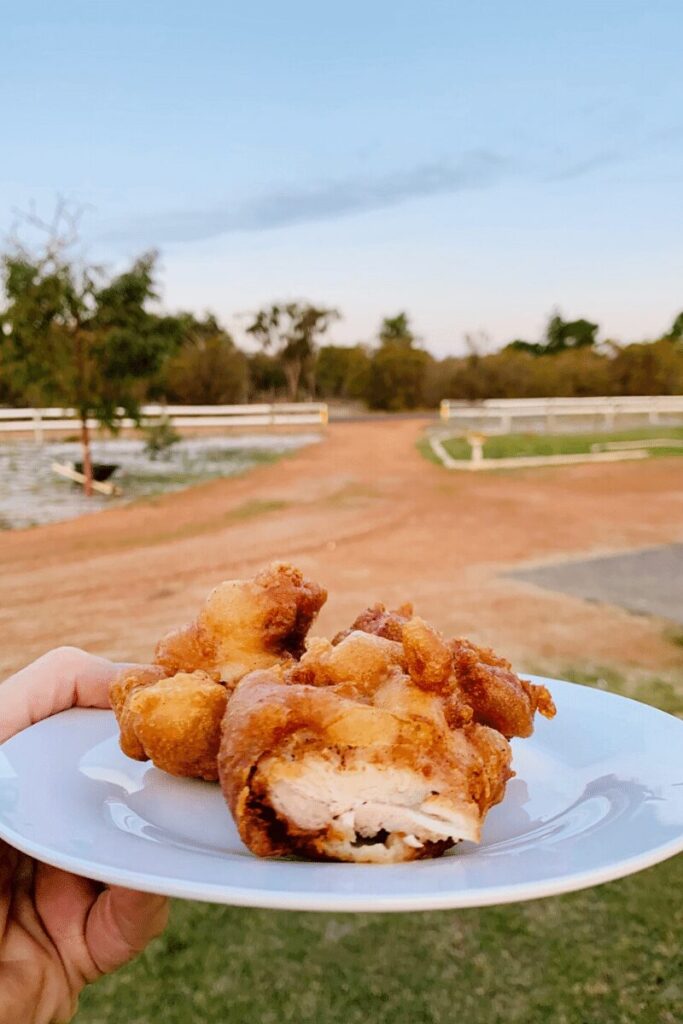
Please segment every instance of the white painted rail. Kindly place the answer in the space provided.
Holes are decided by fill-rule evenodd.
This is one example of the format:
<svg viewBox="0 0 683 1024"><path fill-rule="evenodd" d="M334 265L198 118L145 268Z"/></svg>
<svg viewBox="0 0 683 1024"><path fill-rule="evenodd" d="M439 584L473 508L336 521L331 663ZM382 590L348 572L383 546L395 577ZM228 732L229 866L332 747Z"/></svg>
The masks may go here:
<svg viewBox="0 0 683 1024"><path fill-rule="evenodd" d="M671 418L683 417L683 395L659 395L655 396L614 396L570 398L566 397L511 399L489 399L473 403L443 400L440 407L441 420L468 425L484 426L494 424L499 432L510 433L516 421L521 421L527 429L532 421L547 431L563 428L570 419L591 417L607 429L611 429L619 419L636 418L645 418L648 424L655 425Z"/></svg>
<svg viewBox="0 0 683 1024"><path fill-rule="evenodd" d="M175 427L227 428L236 427L302 425L319 425L328 423L328 407L326 403L261 403L248 405L195 406L181 405L170 406L146 405L141 407L141 421L150 423L165 415ZM75 409L52 407L48 408L10 408L0 409L0 433L21 433L32 432L37 441L42 441L45 431L77 430L80 423ZM124 418L119 422L122 427L130 428L137 426L132 419ZM98 420L92 419L87 421L90 428L97 429L100 425Z"/></svg>

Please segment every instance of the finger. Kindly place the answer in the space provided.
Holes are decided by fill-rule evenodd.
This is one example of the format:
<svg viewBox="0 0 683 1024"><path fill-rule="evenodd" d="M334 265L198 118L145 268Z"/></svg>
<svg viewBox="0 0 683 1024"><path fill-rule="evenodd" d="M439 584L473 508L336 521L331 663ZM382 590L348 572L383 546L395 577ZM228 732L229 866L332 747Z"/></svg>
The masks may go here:
<svg viewBox="0 0 683 1024"><path fill-rule="evenodd" d="M13 882L18 859L18 852L4 842L0 841L0 940L4 933L12 900Z"/></svg>
<svg viewBox="0 0 683 1024"><path fill-rule="evenodd" d="M0 687L0 744L21 730L53 714L73 706L109 708L109 684L126 665L115 663L72 647L61 647L49 652L5 681Z"/></svg>
<svg viewBox="0 0 683 1024"><path fill-rule="evenodd" d="M8 889L13 878L19 856L18 851L4 842L0 840L0 897Z"/></svg>
<svg viewBox="0 0 683 1024"><path fill-rule="evenodd" d="M165 897L112 886L99 896L89 914L86 926L86 940L91 958L102 973L108 973L121 967L145 948L149 942L163 931L168 921L169 905Z"/></svg>

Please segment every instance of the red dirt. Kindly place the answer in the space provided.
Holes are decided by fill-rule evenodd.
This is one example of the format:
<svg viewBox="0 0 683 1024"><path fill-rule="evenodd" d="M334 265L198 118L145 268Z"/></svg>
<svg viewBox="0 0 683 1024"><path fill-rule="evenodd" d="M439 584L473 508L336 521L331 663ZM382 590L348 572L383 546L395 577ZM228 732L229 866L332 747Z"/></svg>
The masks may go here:
<svg viewBox="0 0 683 1024"><path fill-rule="evenodd" d="M587 664L665 670L682 667L683 652L664 637L665 623L541 590L501 575L521 563L590 556L683 539L683 478L678 460L588 465L477 475L449 472L424 460L414 446L423 425L414 420L331 425L325 442L240 478L215 481L177 494L51 526L0 535L0 622L4 637L0 657L0 678L51 646L70 643L119 659L147 659L158 636L193 615L207 590L221 579L245 575L272 559L290 559L329 588L330 598L315 631L330 632L347 625L366 604L380 599L390 604L412 598L418 611L445 631L486 642L527 670Z"/></svg>

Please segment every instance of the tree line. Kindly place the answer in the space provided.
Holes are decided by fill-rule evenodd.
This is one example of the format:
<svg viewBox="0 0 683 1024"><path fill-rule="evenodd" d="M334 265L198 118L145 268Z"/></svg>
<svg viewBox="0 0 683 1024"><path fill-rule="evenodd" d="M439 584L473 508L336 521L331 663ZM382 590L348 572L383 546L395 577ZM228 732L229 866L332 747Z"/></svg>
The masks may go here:
<svg viewBox="0 0 683 1024"><path fill-rule="evenodd" d="M254 312L246 328L254 349L243 352L216 316L158 312L158 254L144 253L119 275L73 258L73 246L78 236L76 217L62 205L49 225L32 216L29 225L39 232L40 242L29 245L14 236L1 258L4 297L0 302L0 405L73 406L81 417L84 449L88 449L87 418L94 417L114 428L121 411L134 418L145 400L194 405L312 399L362 402L372 409L392 411L433 407L443 398L472 401L500 397L683 393L683 312L660 339L626 345L598 339L598 325L585 319L565 320L557 312L549 318L542 338L531 341L516 338L497 352L487 352L476 338L467 338L467 354L436 359L416 336L405 311L383 319L373 342L344 346L326 343L327 331L340 317L339 311L305 301L274 303Z"/></svg>

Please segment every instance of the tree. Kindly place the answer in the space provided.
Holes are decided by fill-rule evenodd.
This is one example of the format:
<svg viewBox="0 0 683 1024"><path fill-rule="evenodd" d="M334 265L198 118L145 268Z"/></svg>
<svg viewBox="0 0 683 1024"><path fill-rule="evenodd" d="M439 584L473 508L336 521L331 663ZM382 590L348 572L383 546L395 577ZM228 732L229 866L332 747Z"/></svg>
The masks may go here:
<svg viewBox="0 0 683 1024"><path fill-rule="evenodd" d="M529 342L519 339L513 341L506 346L507 350L526 352L534 356L553 355L572 349L593 347L596 342L596 337L599 326L582 318L572 321L564 321L562 317L556 313L549 318L546 327L544 340L540 342Z"/></svg>
<svg viewBox="0 0 683 1024"><path fill-rule="evenodd" d="M635 395L680 394L683 390L683 342L666 337L654 342L630 344L618 350L613 360L612 367L617 394Z"/></svg>
<svg viewBox="0 0 683 1024"><path fill-rule="evenodd" d="M407 314L401 313L394 317L384 319L379 332L379 345L372 355L368 393L368 403L373 408L394 411L419 407L425 403L425 387L428 368L432 360L428 353L418 345L417 339L410 328Z"/></svg>
<svg viewBox="0 0 683 1024"><path fill-rule="evenodd" d="M669 331L665 337L677 340L683 340L683 310L675 318Z"/></svg>
<svg viewBox="0 0 683 1024"><path fill-rule="evenodd" d="M272 355L260 350L246 355L248 374L249 400L273 401L287 393L287 381L280 362Z"/></svg>
<svg viewBox="0 0 683 1024"><path fill-rule="evenodd" d="M291 402L297 400L302 383L307 382L311 389L316 352L319 340L339 314L335 309L316 307L308 303L291 302L284 304L274 304L259 311L247 330L260 344L265 351L272 351L280 363L287 381L288 396Z"/></svg>
<svg viewBox="0 0 683 1024"><path fill-rule="evenodd" d="M92 492L92 466L88 420L94 418L114 430L124 415L137 419L145 384L157 371L165 354L178 343L178 321L150 313L146 303L156 298L154 277L156 253L143 254L125 272L109 278L101 267L80 263L69 254L77 239L78 215L59 203L53 222L49 225L31 213L26 222L43 233L43 241L31 248L16 236L1 259L6 301L0 312L0 375L33 405L58 404L75 408L79 417L86 495Z"/></svg>
<svg viewBox="0 0 683 1024"><path fill-rule="evenodd" d="M238 349L229 333L210 315L198 320L191 314L183 314L179 319L182 338L179 350L168 358L162 369L162 387L166 397L171 401L189 404L221 404L245 402L247 390L247 362L243 353Z"/></svg>
<svg viewBox="0 0 683 1024"><path fill-rule="evenodd" d="M384 318L380 327L379 334L380 344L396 344L406 348L411 348L414 344L416 340L414 334L410 328L408 315L403 311L395 316Z"/></svg>
<svg viewBox="0 0 683 1024"><path fill-rule="evenodd" d="M316 392L320 398L361 399L366 397L368 389L371 360L366 348L361 344L350 347L330 345L322 347L319 352L316 367Z"/></svg>

